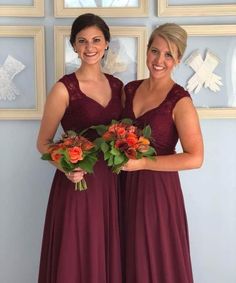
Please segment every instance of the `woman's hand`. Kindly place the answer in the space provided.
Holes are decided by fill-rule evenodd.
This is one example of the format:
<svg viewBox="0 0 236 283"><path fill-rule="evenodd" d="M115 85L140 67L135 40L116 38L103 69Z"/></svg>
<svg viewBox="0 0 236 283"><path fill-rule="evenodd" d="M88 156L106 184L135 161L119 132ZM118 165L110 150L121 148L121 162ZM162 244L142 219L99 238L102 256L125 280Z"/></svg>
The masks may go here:
<svg viewBox="0 0 236 283"><path fill-rule="evenodd" d="M75 169L74 171L67 173L65 173L65 174L70 181L74 183L77 183L81 181L86 173L88 173L79 168Z"/></svg>
<svg viewBox="0 0 236 283"><path fill-rule="evenodd" d="M127 163L123 165L121 169L124 171L131 171L144 170L145 168L145 162L146 158L142 158L140 159L130 159Z"/></svg>

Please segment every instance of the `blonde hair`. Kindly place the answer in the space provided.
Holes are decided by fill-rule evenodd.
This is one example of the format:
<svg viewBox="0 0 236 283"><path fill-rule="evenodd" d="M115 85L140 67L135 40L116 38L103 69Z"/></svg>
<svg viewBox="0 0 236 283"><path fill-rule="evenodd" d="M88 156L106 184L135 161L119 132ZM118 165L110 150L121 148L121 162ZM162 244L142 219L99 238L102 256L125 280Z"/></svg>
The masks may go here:
<svg viewBox="0 0 236 283"><path fill-rule="evenodd" d="M187 33L183 28L178 25L174 23L167 23L162 25L161 25L154 29L149 39L147 47L149 49L154 41L155 37L159 36L163 38L166 41L173 56L175 58L173 50L173 44L177 47L178 53L178 58L176 59L180 60L182 58L186 48L187 44Z"/></svg>

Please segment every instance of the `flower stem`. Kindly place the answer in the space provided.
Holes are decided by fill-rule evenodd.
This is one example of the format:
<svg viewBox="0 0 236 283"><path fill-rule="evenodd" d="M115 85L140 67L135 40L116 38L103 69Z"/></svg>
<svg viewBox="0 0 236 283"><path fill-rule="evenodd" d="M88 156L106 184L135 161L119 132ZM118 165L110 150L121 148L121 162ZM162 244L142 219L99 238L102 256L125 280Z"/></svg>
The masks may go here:
<svg viewBox="0 0 236 283"><path fill-rule="evenodd" d="M82 180L76 183L75 184L75 190L78 191L76 190L83 191L87 189L87 185L85 179L83 178Z"/></svg>

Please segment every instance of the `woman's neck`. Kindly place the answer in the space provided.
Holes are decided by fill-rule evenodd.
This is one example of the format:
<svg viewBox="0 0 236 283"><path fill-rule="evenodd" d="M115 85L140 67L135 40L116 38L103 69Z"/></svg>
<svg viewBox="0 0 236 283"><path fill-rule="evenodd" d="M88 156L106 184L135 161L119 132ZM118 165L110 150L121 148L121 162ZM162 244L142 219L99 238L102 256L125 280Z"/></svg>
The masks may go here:
<svg viewBox="0 0 236 283"><path fill-rule="evenodd" d="M156 91L158 90L169 89L173 87L171 86L173 86L175 82L170 78L164 79L158 79L158 80L151 77L147 79L147 87L149 91L150 89L150 92L154 90Z"/></svg>
<svg viewBox="0 0 236 283"><path fill-rule="evenodd" d="M104 74L101 70L101 69L100 65L81 65L81 67L75 71L76 76L81 80L91 80L95 81L99 80L104 79Z"/></svg>

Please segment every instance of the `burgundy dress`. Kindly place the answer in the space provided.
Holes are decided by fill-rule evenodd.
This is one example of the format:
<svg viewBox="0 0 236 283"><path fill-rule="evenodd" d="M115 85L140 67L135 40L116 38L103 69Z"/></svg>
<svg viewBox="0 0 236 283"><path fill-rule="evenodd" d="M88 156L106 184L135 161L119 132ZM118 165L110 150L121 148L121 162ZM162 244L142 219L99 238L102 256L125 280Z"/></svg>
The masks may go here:
<svg viewBox="0 0 236 283"><path fill-rule="evenodd" d="M117 176L111 172L105 163L101 157L94 167L94 173L85 176L88 187L87 191L74 191L75 184L68 180L64 173L57 170L52 184L46 216L43 239L39 275L38 283L121 283L121 270L120 247L117 200ZM75 130L79 131L93 125L110 123L111 119L119 119L122 111L121 102L121 96L122 82L118 79L110 75L106 75L112 90L112 96L110 101L105 108L92 99L88 97L80 90L78 82L74 73L63 77L60 81L65 85L69 93L69 107L67 108L61 123L64 130Z"/></svg>
<svg viewBox="0 0 236 283"><path fill-rule="evenodd" d="M178 172L162 172L146 170L139 171L129 172L125 173L126 177L123 176L121 187L123 194L124 232L123 230L124 242L124 256L123 260L125 268L125 278L124 282L129 283L193 283L190 257L188 232L184 202L179 179ZM172 111L179 99L190 96L181 86L175 84L163 102L157 107L136 118L133 111L133 100L136 90L143 81L140 80L131 82L125 86L126 102L123 117L134 119L138 126L143 127L148 124L152 127L153 145L156 149L158 155L166 155L175 154L175 147L178 140L178 134L174 123L172 119Z"/></svg>

